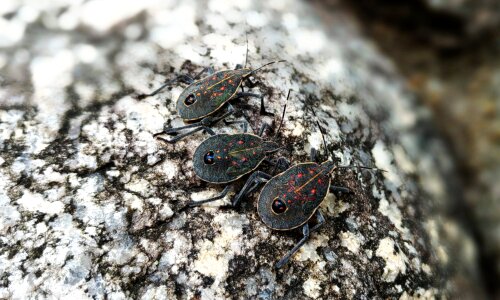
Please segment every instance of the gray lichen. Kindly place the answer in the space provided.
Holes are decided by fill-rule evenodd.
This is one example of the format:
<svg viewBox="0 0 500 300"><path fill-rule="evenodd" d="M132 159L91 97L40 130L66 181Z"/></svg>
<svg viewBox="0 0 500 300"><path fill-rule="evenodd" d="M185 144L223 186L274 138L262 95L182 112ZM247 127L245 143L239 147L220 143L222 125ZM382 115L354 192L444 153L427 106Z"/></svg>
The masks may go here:
<svg viewBox="0 0 500 300"><path fill-rule="evenodd" d="M7 51L0 54L2 73L0 124L0 234L0 298L55 297L82 298L227 298L291 299L344 297L351 298L392 298L446 296L460 292L459 275L475 281L474 273L460 274L456 270L473 267L474 246L454 220L444 214L441 208L454 199L445 179L454 172L442 144L434 134L427 114L405 89L391 63L358 33L344 11L337 12L330 30L323 28L311 7L298 1L178 1L124 1L118 6L110 0L72 4L60 2L45 6L11 4L12 19L2 21L25 29L20 36L1 37ZM178 210L192 199L201 199L217 193L221 188L199 181L193 173L191 159L194 149L206 136L199 134L173 145L162 144L152 137L167 122L175 126L183 124L175 113L175 100L183 89L179 85L157 96L140 101L135 95L150 91L177 73L196 72L209 65L217 69L230 68L245 60L245 32L249 33L249 61L252 67L275 58L286 59L289 63L259 72L257 91L267 96L269 109L280 112L288 89L296 91L290 101L283 133L286 143L293 149L292 162L305 161L311 147L322 148L322 137L306 107L313 106L326 133L327 143L339 164L373 165L388 172L382 173L344 171L337 174L336 183L354 190L354 196L327 197L321 207L328 221L281 271L273 271L273 265L301 237L299 232L276 232L265 227L256 214L253 195L237 210L220 209L218 202L182 212ZM251 100L234 103L255 129L263 122L274 123L275 118L258 116L258 101ZM238 132L238 126L216 126L216 132ZM456 241L464 241L457 252ZM449 240L450 233L461 237Z"/></svg>

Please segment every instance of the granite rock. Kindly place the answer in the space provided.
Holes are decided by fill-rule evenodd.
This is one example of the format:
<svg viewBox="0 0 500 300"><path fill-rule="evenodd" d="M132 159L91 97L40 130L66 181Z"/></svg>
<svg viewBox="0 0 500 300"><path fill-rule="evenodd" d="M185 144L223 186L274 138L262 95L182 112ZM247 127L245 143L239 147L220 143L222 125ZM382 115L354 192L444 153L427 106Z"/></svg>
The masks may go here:
<svg viewBox="0 0 500 300"><path fill-rule="evenodd" d="M2 71L0 91L0 298L71 298L214 299L227 298L291 299L449 297L468 293L481 295L475 262L476 247L462 227L445 209L461 189L453 184L454 168L429 116L409 92L391 62L358 32L354 21L342 10L335 12L331 26L325 28L310 5L294 0L272 1L131 1L94 0L85 2L61 1L34 5L8 1L2 8L3 22L14 29L0 33L0 67ZM192 173L191 154L206 135L197 134L174 145L163 144L152 137L166 122L175 126L183 123L175 114L175 100L183 88L177 85L157 96L138 101L137 95L150 91L178 73L196 73L206 66L224 69L245 61L245 33L248 33L249 65L255 67L272 59L286 59L288 63L274 66L255 75L261 83L254 89L267 97L270 111L281 112L288 88L296 91L290 99L281 141L293 150L290 158L294 163L306 160L311 147L322 148L322 137L307 107L313 107L326 133L326 140L334 160L343 165L367 165L385 169L385 173L342 171L335 175L335 183L353 189L354 195L328 196L321 207L327 222L282 270L275 271L272 266L300 237L300 232L277 232L265 227L256 213L254 194L237 209L222 209L217 202L191 210L179 211L188 201L206 198L223 188L202 182ZM246 119L255 131L264 122L275 124L279 117L260 117L258 100L236 101L237 119ZM214 128L217 132L238 132L240 127L219 125Z"/></svg>

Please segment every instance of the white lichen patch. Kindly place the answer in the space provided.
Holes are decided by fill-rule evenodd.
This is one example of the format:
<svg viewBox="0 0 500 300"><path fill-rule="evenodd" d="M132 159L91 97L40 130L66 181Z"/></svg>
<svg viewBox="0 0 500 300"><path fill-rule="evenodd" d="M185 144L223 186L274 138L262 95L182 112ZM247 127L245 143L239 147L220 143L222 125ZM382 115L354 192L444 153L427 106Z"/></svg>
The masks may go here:
<svg viewBox="0 0 500 300"><path fill-rule="evenodd" d="M394 225L398 229L400 233L406 240L412 240L412 235L408 228L403 226L403 219L401 211L398 207L396 203L389 203L389 202L385 195L385 192L378 190L376 186L372 186L372 192L375 197L380 198L378 210L381 214L387 217Z"/></svg>
<svg viewBox="0 0 500 300"><path fill-rule="evenodd" d="M306 244L303 245L295 256L295 259L299 261L304 261L308 260L315 261L319 261L323 259L318 253L317 249L320 247L324 247L328 245L329 237L323 234L313 234Z"/></svg>
<svg viewBox="0 0 500 300"><path fill-rule="evenodd" d="M341 232L339 236L341 241L341 245L346 248L353 253L356 254L358 253L360 247L364 242L364 238L361 236L348 231L347 232L343 231L344 232Z"/></svg>
<svg viewBox="0 0 500 300"><path fill-rule="evenodd" d="M32 193L29 191L25 191L21 198L17 200L17 203L25 210L32 212L40 212L52 215L61 213L65 207L61 201L55 201L51 202L46 200L43 195L36 193Z"/></svg>
<svg viewBox="0 0 500 300"><path fill-rule="evenodd" d="M444 246L441 242L442 237L440 236L439 232L440 226L442 226L441 222L440 222L436 220L429 220L424 223L424 227L428 234L429 235L432 247L435 249L437 256L440 260L442 263L446 265L449 261L449 256Z"/></svg>
<svg viewBox="0 0 500 300"><path fill-rule="evenodd" d="M159 262L159 270L162 271L172 270L173 267L175 267L174 271L178 269L181 264L187 263L187 257L185 254L189 252L192 247L191 243L186 237L181 234L177 232L172 232L165 235L165 242L171 245L169 249L163 253L161 258Z"/></svg>
<svg viewBox="0 0 500 300"><path fill-rule="evenodd" d="M141 179L137 179L133 180L125 185L125 187L129 190L140 194L143 196L150 196L151 194L152 189L150 184L146 179L140 178Z"/></svg>
<svg viewBox="0 0 500 300"><path fill-rule="evenodd" d="M305 294L313 299L315 299L319 297L320 296L321 288L320 284L321 282L311 277L312 278L307 279L303 284L303 289Z"/></svg>
<svg viewBox="0 0 500 300"><path fill-rule="evenodd" d="M393 165L393 156L389 151L387 147L382 141L378 140L375 144L372 150L372 154L374 158L376 166L381 169L387 171L383 173L386 178L393 184L398 188L402 183L397 171Z"/></svg>
<svg viewBox="0 0 500 300"><path fill-rule="evenodd" d="M19 221L21 216L15 206L10 205L10 198L2 192L0 192L0 234L5 234L10 227L15 226L17 221Z"/></svg>
<svg viewBox="0 0 500 300"><path fill-rule="evenodd" d="M382 276L382 279L387 282L393 282L399 274L406 274L407 269L405 264L409 262L406 256L399 248L400 247L395 248L395 244L392 238L386 237L380 241L379 245L376 251L376 255L383 258L385 262L384 272Z"/></svg>
<svg viewBox="0 0 500 300"><path fill-rule="evenodd" d="M10 137L15 131L18 124L25 113L19 110L0 110L0 146L3 146L4 141ZM2 97L1 95L0 93L0 97Z"/></svg>
<svg viewBox="0 0 500 300"><path fill-rule="evenodd" d="M446 192L445 184L444 180L440 177L438 172L436 170L435 160L431 157L423 157L419 162L419 171L423 173L420 175L422 188L428 193L434 196L437 200L441 200L445 198Z"/></svg>
<svg viewBox="0 0 500 300"><path fill-rule="evenodd" d="M196 13L193 6L186 2L176 6L161 10L154 14L151 22L156 25L150 33L150 39L165 49L171 48L177 45L182 44L190 37L195 36L199 34L199 30L196 24Z"/></svg>
<svg viewBox="0 0 500 300"><path fill-rule="evenodd" d="M297 123L293 128L292 132L291 133L292 136L301 136L303 133L305 129L302 125L303 124Z"/></svg>
<svg viewBox="0 0 500 300"><path fill-rule="evenodd" d="M165 179L170 180L174 179L175 178L179 178L179 166L173 162L171 161L165 161L161 166L162 172L165 176Z"/></svg>
<svg viewBox="0 0 500 300"><path fill-rule="evenodd" d="M416 168L415 164L412 162L406 153L403 147L399 145L397 145L393 147L394 155L395 160L400 168L407 173L411 173L415 172Z"/></svg>
<svg viewBox="0 0 500 300"><path fill-rule="evenodd" d="M144 1L124 0L119 3L121 4L117 6L117 2L112 0L93 0L87 2L81 7L80 14L80 21L94 30L99 33L104 33L109 30L114 26L138 14L154 2L148 0Z"/></svg>
<svg viewBox="0 0 500 300"><path fill-rule="evenodd" d="M397 229L402 230L402 217L400 209L399 209L395 203L389 203L387 199L384 198L380 200L379 205L378 211L385 216L389 218L390 221L394 224Z"/></svg>
<svg viewBox="0 0 500 300"><path fill-rule="evenodd" d="M308 145L309 145L308 149L305 150L310 153L310 149L314 147L317 151L318 150L322 147L323 143L322 136L318 129L318 131L316 132L311 133L308 137Z"/></svg>
<svg viewBox="0 0 500 300"><path fill-rule="evenodd" d="M199 251L198 257L193 265L194 269L203 274L215 278L214 286L218 286L228 274L227 273L229 261L236 255L244 254L245 249L242 238L243 226L246 226L250 223L246 216L233 213L227 214L223 213L217 215L213 220L213 226L220 229L221 233L216 236L213 241L205 239L199 241L195 246Z"/></svg>
<svg viewBox="0 0 500 300"><path fill-rule="evenodd" d="M325 198L323 202L321 203L320 208L322 208L322 212L327 216L336 217L341 213L349 209L350 208L350 204L349 203L338 200L333 193L329 193Z"/></svg>
<svg viewBox="0 0 500 300"><path fill-rule="evenodd" d="M221 192L213 189L209 189L202 191L193 193L190 195L192 201L199 201L207 199L215 196L219 194ZM225 197L217 201L211 202L204 204L204 206L211 207L216 207L221 205L221 203L230 203L229 200L232 194L233 193L228 193Z"/></svg>
<svg viewBox="0 0 500 300"><path fill-rule="evenodd" d="M424 271L429 277L432 273L432 271L429 265L425 264L422 264L421 267L422 271Z"/></svg>

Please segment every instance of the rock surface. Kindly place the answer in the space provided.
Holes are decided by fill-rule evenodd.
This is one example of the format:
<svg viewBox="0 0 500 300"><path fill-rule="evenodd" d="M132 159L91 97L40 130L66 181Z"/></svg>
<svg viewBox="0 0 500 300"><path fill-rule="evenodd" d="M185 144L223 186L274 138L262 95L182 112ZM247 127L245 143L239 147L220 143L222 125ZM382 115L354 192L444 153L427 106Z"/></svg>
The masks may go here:
<svg viewBox="0 0 500 300"><path fill-rule="evenodd" d="M375 40L382 51L391 58L406 79L411 90L434 114L436 129L449 144L449 155L456 165L458 181L464 192L455 199L450 209L465 222L478 246L482 277L492 298L500 298L500 207L498 181L500 174L500 155L498 139L500 135L500 120L498 116L500 99L500 44L498 40L500 33L500 13L498 1L434 1L417 0L394 3L390 1L373 1L351 2L364 32Z"/></svg>
<svg viewBox="0 0 500 300"><path fill-rule="evenodd" d="M24 298L31 297L181 299L257 298L262 299L452 297L467 292L481 296L475 263L475 246L456 220L445 213L460 188L454 185L453 167L427 113L406 89L391 63L358 33L355 22L341 9L333 15L331 27L323 27L313 9L306 4L292 0L254 2L210 0L206 3L190 1L95 1L82 2L57 2L22 6L15 1L7 1L1 12L10 30L0 32L1 51L0 126L0 298ZM326 140L338 164L372 165L388 171L382 174L347 171L336 174L335 184L352 188L354 195L327 198L321 207L327 222L282 270L273 270L274 263L300 239L300 232L275 232L264 226L255 211L255 194L235 210L217 208L220 202L181 212L187 201L209 197L223 188L198 181L192 170L191 154L206 135L198 134L174 145L163 144L152 137L168 122L175 126L183 123L175 114L175 99L183 89L179 85L157 96L138 101L136 95L147 92L179 73L196 73L206 66L230 68L245 61L245 32L248 32L250 66L255 67L273 59L286 59L289 63L266 69L256 76L261 83L254 89L267 96L269 109L280 113L289 87L296 91L289 102L282 142L293 148L292 162L304 162L311 147L322 147L321 135L306 107L313 107L327 133ZM278 118L258 116L258 100L235 101L239 119L246 118L255 130L264 122L276 122ZM216 132L238 132L238 126L218 126Z"/></svg>

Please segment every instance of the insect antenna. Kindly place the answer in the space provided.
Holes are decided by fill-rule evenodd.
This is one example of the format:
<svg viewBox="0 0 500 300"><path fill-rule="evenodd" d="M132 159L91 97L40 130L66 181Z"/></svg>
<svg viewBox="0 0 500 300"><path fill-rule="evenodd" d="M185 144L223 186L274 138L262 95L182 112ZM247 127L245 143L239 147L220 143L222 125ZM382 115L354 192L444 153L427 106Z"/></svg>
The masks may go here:
<svg viewBox="0 0 500 300"><path fill-rule="evenodd" d="M284 105L282 114L280 123L277 130L276 130L275 134L275 138L276 138L280 131L284 122L284 119L286 111L287 104L292 90L293 89L289 89L288 92L286 100Z"/></svg>
<svg viewBox="0 0 500 300"><path fill-rule="evenodd" d="M246 33L246 53L245 60L244 69L246 68L248 59L249 48L248 47L248 34L246 31L245 35Z"/></svg>
<svg viewBox="0 0 500 300"><path fill-rule="evenodd" d="M381 169L372 167L360 166L336 166L336 168L354 168L361 169L374 170L384 172L388 172L385 170Z"/></svg>
<svg viewBox="0 0 500 300"><path fill-rule="evenodd" d="M361 169L374 170L383 172L387 172L387 171L382 169L370 167L362 166L353 166L347 165L349 166L336 166L332 169L330 173L334 171L336 169L342 169L354 168ZM328 149L326 143L325 137L323 133L322 127L320 125L317 117L313 109L311 107L310 109L313 114L315 118L316 123L321 133L325 150L328 157ZM334 156L333 153L334 152L330 152L331 156L332 154L332 160Z"/></svg>
<svg viewBox="0 0 500 300"><path fill-rule="evenodd" d="M323 144L325 149L325 153L327 157L329 156L328 151L328 149L325 137L323 131L323 130L318 120L317 116L314 111L313 108L310 108L310 109L314 116L316 124L319 129L322 136ZM332 154L332 160L333 158L333 152Z"/></svg>
<svg viewBox="0 0 500 300"><path fill-rule="evenodd" d="M248 76L255 73L256 72L265 67L272 64L282 62L286 62L286 60L278 60L276 61L272 61L265 64L256 69L253 70L249 72L246 76Z"/></svg>

